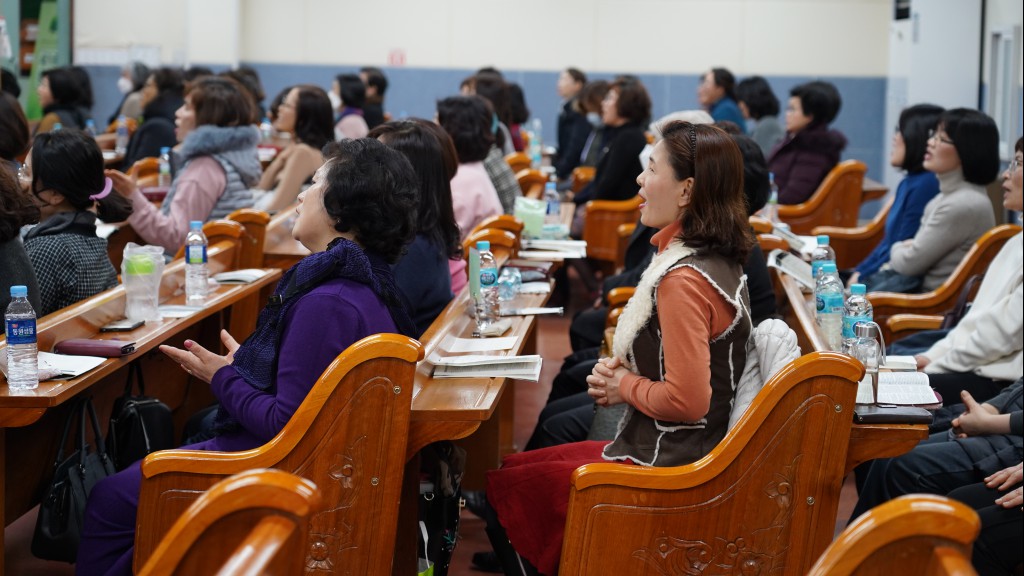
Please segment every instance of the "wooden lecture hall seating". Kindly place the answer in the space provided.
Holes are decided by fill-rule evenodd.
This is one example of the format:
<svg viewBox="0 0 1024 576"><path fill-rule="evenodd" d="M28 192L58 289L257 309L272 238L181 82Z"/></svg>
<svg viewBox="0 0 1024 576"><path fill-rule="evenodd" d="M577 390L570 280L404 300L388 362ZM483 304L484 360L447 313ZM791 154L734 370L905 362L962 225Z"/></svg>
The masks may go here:
<svg viewBox="0 0 1024 576"><path fill-rule="evenodd" d="M810 569L808 576L841 576L887 574L910 574L930 576L975 576L976 572L971 563L972 545L980 530L980 522L977 514L964 504L941 496L915 494L898 497L867 512L848 526Z"/></svg>
<svg viewBox="0 0 1024 576"><path fill-rule="evenodd" d="M312 515L323 510L320 492L312 482L286 472L272 469L254 469L226 478L201 495L176 521L148 561L138 572L139 576L189 576L215 573L219 576L290 576L301 574L304 568L308 534L307 525Z"/></svg>
<svg viewBox="0 0 1024 576"><path fill-rule="evenodd" d="M894 197L890 198L882 207L872 220L863 226L848 227L834 226L815 226L811 231L811 235L828 235L830 239L830 246L835 250L837 269L851 269L862 263L881 241L885 232L885 222L891 208Z"/></svg>
<svg viewBox="0 0 1024 576"><path fill-rule="evenodd" d="M623 241L619 233L619 226L625 224L634 224L639 217L639 208L642 198L638 195L628 200L617 201L605 200L593 200L586 203L582 238L587 244L587 257L596 262L607 274L612 272L622 263L622 247Z"/></svg>
<svg viewBox="0 0 1024 576"><path fill-rule="evenodd" d="M531 166L531 160L528 154L524 152L515 152L505 156L505 160L509 165L513 172L518 174L522 170L529 169Z"/></svg>
<svg viewBox="0 0 1024 576"><path fill-rule="evenodd" d="M805 202L794 205L778 205L779 219L789 224L795 234L810 234L813 227L827 225L853 227L857 225L859 209L864 197L863 182L867 168L864 163L856 160L848 160L839 163L831 170L811 197Z"/></svg>
<svg viewBox="0 0 1024 576"><path fill-rule="evenodd" d="M952 309L957 298L969 278L976 275L983 275L992 261L1007 241L1021 231L1021 227L1013 224L1004 224L991 229L978 239L944 283L932 291L920 294L906 294L882 292L870 292L867 297L873 306L875 320L882 329L886 343L891 341L892 333L887 321L891 316L899 314L940 315Z"/></svg>
<svg viewBox="0 0 1024 576"><path fill-rule="evenodd" d="M548 176L543 171L526 168L516 172L516 179L520 186L523 196L534 199L539 199L543 197L544 190L545 186L548 181Z"/></svg>
<svg viewBox="0 0 1024 576"><path fill-rule="evenodd" d="M476 246L477 242L482 241L489 241L491 246L491 252L497 257L499 253L505 254L505 259L517 257L520 245L520 241L518 235L506 229L496 228L484 228L482 229L477 229L466 237L463 241L463 257L468 259L470 249Z"/></svg>
<svg viewBox="0 0 1024 576"><path fill-rule="evenodd" d="M325 509L312 515L308 523L309 543L304 552L306 574L343 570L350 574L382 575L391 573L405 463L415 363L423 358L423 346L408 337L381 333L361 340L342 352L324 372L282 431L261 447L243 452L229 453L183 450L171 450L153 453L143 461L135 551L135 567L140 570L186 507L221 479L254 468L278 468L312 480L323 494Z"/></svg>

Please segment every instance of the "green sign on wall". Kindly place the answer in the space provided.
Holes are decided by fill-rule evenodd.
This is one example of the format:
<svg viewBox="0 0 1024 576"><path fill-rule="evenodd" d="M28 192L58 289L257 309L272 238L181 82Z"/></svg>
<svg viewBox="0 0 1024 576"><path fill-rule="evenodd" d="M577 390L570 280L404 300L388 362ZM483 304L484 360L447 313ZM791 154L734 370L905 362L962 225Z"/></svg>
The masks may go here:
<svg viewBox="0 0 1024 576"><path fill-rule="evenodd" d="M30 78L25 112L29 119L37 119L41 117L42 113L35 88L39 82L40 72L58 66L60 62L59 53L59 28L58 9L56 0L45 0L41 3L38 21L39 25Z"/></svg>

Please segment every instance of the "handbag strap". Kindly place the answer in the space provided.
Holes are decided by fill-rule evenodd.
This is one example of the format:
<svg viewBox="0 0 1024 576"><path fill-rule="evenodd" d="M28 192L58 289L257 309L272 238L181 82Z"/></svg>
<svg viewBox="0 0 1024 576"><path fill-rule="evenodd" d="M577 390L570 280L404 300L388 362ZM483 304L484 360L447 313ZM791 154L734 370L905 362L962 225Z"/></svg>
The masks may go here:
<svg viewBox="0 0 1024 576"><path fill-rule="evenodd" d="M80 413L80 408L78 404L81 400L75 400L75 404L71 409L65 421L63 432L61 437L61 441L59 445L56 459L55 466L59 466L64 459L65 452L65 448L68 442L72 423L74 422L76 414Z"/></svg>
<svg viewBox="0 0 1024 576"><path fill-rule="evenodd" d="M138 362L131 362L128 366L128 375L125 387L124 395L126 398L131 396L134 382L138 382L139 395L145 396L145 391L142 367Z"/></svg>
<svg viewBox="0 0 1024 576"><path fill-rule="evenodd" d="M84 413L87 409L92 425L97 454L103 459L107 458L104 439L101 432L99 420L90 397L86 398L84 402L82 421L83 438L84 438L85 417ZM83 439L83 452L85 443Z"/></svg>
<svg viewBox="0 0 1024 576"><path fill-rule="evenodd" d="M948 312L944 316L941 328L946 329L950 329L956 326L966 313L970 306L970 298L975 286L983 280L984 276L980 274L969 277L961 291L953 308Z"/></svg>

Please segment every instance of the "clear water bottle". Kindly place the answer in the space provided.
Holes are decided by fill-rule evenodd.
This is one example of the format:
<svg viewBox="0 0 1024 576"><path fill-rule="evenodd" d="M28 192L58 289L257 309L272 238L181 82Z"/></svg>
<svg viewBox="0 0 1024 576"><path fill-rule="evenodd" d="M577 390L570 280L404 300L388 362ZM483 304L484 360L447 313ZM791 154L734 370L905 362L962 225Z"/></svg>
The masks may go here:
<svg viewBox="0 0 1024 576"><path fill-rule="evenodd" d="M501 272L498 278L498 284L499 300L504 302L513 300L518 294L522 285L522 277L521 272L518 268L512 267L504 267Z"/></svg>
<svg viewBox="0 0 1024 576"><path fill-rule="evenodd" d="M546 212L544 222L545 225L558 225L560 222L560 213L561 209L560 196L557 190L557 184L553 181L548 181L545 186L543 198L546 203Z"/></svg>
<svg viewBox="0 0 1024 576"><path fill-rule="evenodd" d="M207 250L208 242L202 230L203 223L199 221L192 221L186 239L185 247L186 277L185 289L186 293L186 304L190 306L202 306L205 302L208 286Z"/></svg>
<svg viewBox="0 0 1024 576"><path fill-rule="evenodd" d="M8 363L8 385L10 390L26 390L38 388L38 364L36 322L36 315L27 298L27 287L22 285L15 285L10 288L11 301L6 310L5 317Z"/></svg>
<svg viewBox="0 0 1024 576"><path fill-rule="evenodd" d="M876 336L880 336L880 331L878 325L872 321L857 324L854 331L855 335L849 354L857 359L864 365L866 374L871 380L874 404L878 402L878 369L880 364L884 363L882 348Z"/></svg>
<svg viewBox="0 0 1024 576"><path fill-rule="evenodd" d="M59 122L55 122L57 123L54 123L51 129L51 132L57 132L63 129L63 124Z"/></svg>
<svg viewBox="0 0 1024 576"><path fill-rule="evenodd" d="M269 118L264 117L261 122L259 127L261 136L263 142L268 142L273 139L274 132L273 125L269 119Z"/></svg>
<svg viewBox="0 0 1024 576"><path fill-rule="evenodd" d="M115 138L115 152L119 155L124 155L126 152L129 140L129 132L127 118L123 115L119 115L117 119Z"/></svg>
<svg viewBox="0 0 1024 576"><path fill-rule="evenodd" d="M500 315L500 307L498 287L498 270L495 258L490 251L490 241L478 241L477 246L480 263L479 268L480 292L475 303L477 333L482 333L492 324L497 321Z"/></svg>
<svg viewBox="0 0 1024 576"><path fill-rule="evenodd" d="M842 322L844 310L843 285L839 279L835 263L830 261L822 264L821 273L817 279L814 293L815 299L817 324L830 349L834 351L840 351L842 347Z"/></svg>
<svg viewBox="0 0 1024 576"><path fill-rule="evenodd" d="M90 118L86 120L85 131L91 136L95 138L97 136L97 132L94 120Z"/></svg>
<svg viewBox="0 0 1024 576"><path fill-rule="evenodd" d="M857 323L865 323L873 321L873 308L866 296L866 285L857 283L850 286L850 295L846 300L843 318L842 332L844 343L843 351L848 353L856 337L854 328Z"/></svg>
<svg viewBox="0 0 1024 576"><path fill-rule="evenodd" d="M158 186L163 187L170 187L172 178L171 179L170 147L162 147L160 150L158 174Z"/></svg>
<svg viewBox="0 0 1024 576"><path fill-rule="evenodd" d="M764 218L775 224L779 222L778 211L778 188L774 178L774 173L770 172L769 174L770 190L770 195L764 210Z"/></svg>
<svg viewBox="0 0 1024 576"><path fill-rule="evenodd" d="M531 161L532 168L539 170L542 164L542 155L543 151L542 140L542 124L539 118L532 119L528 151Z"/></svg>
<svg viewBox="0 0 1024 576"><path fill-rule="evenodd" d="M825 262L835 262L836 258L835 252L829 245L829 235L817 235L817 246L811 253L812 276L816 281Z"/></svg>

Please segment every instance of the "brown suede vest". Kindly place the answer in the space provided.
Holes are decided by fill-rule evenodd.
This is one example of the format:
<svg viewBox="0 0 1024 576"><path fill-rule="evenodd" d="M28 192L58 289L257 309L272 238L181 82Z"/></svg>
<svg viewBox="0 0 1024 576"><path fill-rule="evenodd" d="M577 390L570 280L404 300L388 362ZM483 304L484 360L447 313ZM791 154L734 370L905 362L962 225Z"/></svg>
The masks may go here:
<svg viewBox="0 0 1024 576"><path fill-rule="evenodd" d="M680 259L670 270L686 265L703 274L736 310L732 325L716 339L710 341L711 399L708 415L696 422L669 422L657 420L632 407L628 407L615 440L604 449L604 458L611 460L631 460L640 464L659 466L675 466L690 463L704 456L719 443L727 431L729 415L737 384L744 370L746 357L745 346L751 329L748 295L741 267L716 256L691 255ZM632 344L632 355L639 374L654 381L664 380L663 351L655 289L653 313L646 325L637 335Z"/></svg>

